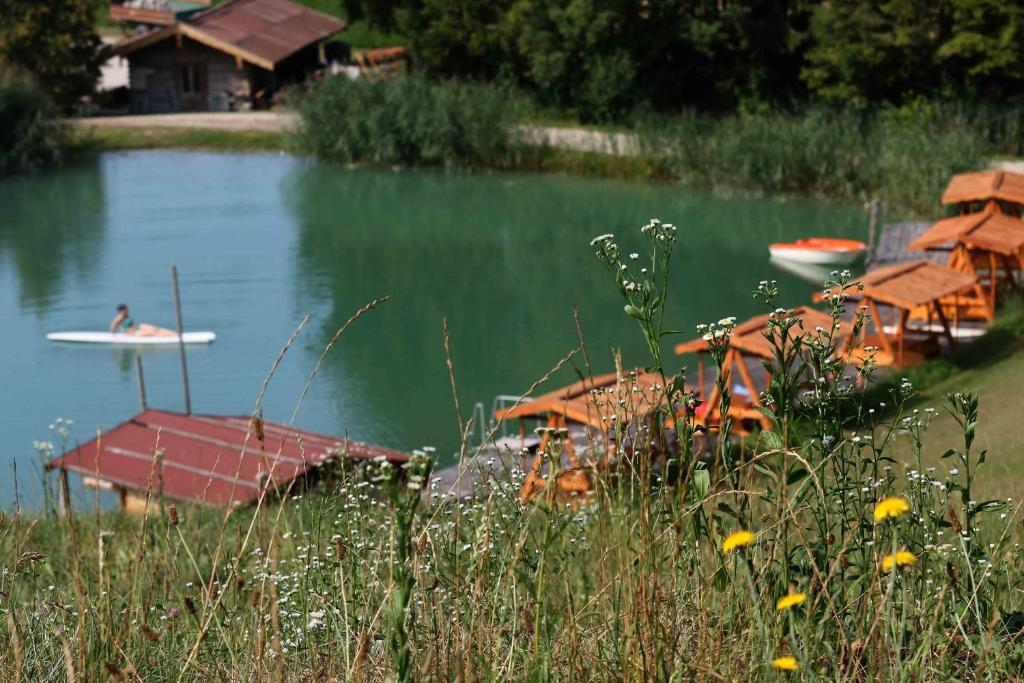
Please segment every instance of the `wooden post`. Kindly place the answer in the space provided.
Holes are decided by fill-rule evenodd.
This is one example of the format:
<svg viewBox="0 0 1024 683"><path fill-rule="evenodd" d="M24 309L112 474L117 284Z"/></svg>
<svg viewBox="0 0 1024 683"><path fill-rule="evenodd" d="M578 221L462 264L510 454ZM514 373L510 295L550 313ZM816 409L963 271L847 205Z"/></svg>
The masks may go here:
<svg viewBox="0 0 1024 683"><path fill-rule="evenodd" d="M191 412L190 393L184 341L183 340L183 326L177 272L176 266L172 264L172 280L174 300L176 315L177 331L179 339L179 347L184 396L185 414L190 416Z"/></svg>
<svg viewBox="0 0 1024 683"><path fill-rule="evenodd" d="M880 209L880 201L876 198L872 198L869 203L869 229L867 259L869 265L873 259L874 253L877 247L877 232Z"/></svg>
<svg viewBox="0 0 1024 683"><path fill-rule="evenodd" d="M706 393L705 388L705 377L704 370L703 353L699 352L697 353L698 373L698 398L703 401Z"/></svg>
<svg viewBox="0 0 1024 683"><path fill-rule="evenodd" d="M142 363L140 355L136 354L135 359L136 363L137 381L142 412L148 409Z"/></svg>
<svg viewBox="0 0 1024 683"><path fill-rule="evenodd" d="M60 485L59 510L60 514L70 516L71 510L70 494L67 471L62 465L59 469L60 477Z"/></svg>

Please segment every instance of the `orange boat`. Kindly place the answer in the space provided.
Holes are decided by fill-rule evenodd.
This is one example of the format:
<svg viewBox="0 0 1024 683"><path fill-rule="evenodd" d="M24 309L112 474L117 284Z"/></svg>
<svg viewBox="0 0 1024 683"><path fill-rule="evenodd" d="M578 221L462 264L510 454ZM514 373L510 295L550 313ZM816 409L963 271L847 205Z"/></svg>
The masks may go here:
<svg viewBox="0 0 1024 683"><path fill-rule="evenodd" d="M837 238L807 238L788 243L779 243L771 244L769 248L772 257L793 262L815 264L838 265L847 265L853 262L866 250L867 246L864 242L856 240Z"/></svg>

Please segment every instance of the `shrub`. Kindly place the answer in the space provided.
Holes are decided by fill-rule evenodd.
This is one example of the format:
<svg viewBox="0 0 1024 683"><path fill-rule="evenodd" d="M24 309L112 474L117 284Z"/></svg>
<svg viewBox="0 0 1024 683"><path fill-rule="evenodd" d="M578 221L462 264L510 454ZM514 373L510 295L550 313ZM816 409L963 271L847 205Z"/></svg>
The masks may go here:
<svg viewBox="0 0 1024 683"><path fill-rule="evenodd" d="M815 107L798 112L773 111L715 116L690 112L649 120L640 125L644 153L661 161L675 178L688 183L709 186L732 186L766 192L810 194L848 201L861 201L878 196L888 207L920 213L935 212L938 194L953 173L984 167L998 153L1017 153L1019 121L1011 112L980 108L969 110L957 106L920 104L869 111Z"/></svg>
<svg viewBox="0 0 1024 683"><path fill-rule="evenodd" d="M522 99L499 87L447 81L434 82L419 76L405 76L392 81L350 80L340 77L323 80L292 96L290 101L301 117L299 144L320 158L348 163L359 162L447 167L479 167L506 164L512 151L507 131L525 111Z"/></svg>

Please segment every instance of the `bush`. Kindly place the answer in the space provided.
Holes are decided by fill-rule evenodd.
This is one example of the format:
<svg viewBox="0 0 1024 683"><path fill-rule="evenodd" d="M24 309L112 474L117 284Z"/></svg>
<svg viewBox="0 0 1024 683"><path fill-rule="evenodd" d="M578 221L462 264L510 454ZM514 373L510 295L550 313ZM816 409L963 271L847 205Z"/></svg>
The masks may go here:
<svg viewBox="0 0 1024 683"><path fill-rule="evenodd" d="M644 153L660 160L673 177L690 184L740 187L765 192L811 194L846 201L861 201L877 196L888 206L920 213L934 212L938 196L951 174L984 167L992 157L1002 153L1019 153L1019 114L982 108L969 111L958 106L925 104L866 111L817 107L794 113L777 111L715 116L690 112L649 120L640 126Z"/></svg>
<svg viewBox="0 0 1024 683"><path fill-rule="evenodd" d="M501 88L450 81L434 82L418 76L407 76L391 81L349 80L339 77L318 82L289 99L301 117L299 144L320 158L348 163L359 162L454 167L478 167L507 164L511 151L508 130L526 110L522 99Z"/></svg>
<svg viewBox="0 0 1024 683"><path fill-rule="evenodd" d="M30 79L0 72L0 174L32 169L60 161L66 141L65 127L55 116L56 112L44 92Z"/></svg>

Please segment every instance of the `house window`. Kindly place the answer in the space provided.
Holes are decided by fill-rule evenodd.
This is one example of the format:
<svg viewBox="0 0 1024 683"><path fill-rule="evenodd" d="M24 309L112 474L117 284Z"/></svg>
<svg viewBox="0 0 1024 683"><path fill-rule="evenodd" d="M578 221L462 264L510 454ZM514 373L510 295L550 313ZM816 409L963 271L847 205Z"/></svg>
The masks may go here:
<svg viewBox="0 0 1024 683"><path fill-rule="evenodd" d="M185 64L180 66L181 72L182 95L196 95L201 94L200 69L198 64Z"/></svg>

